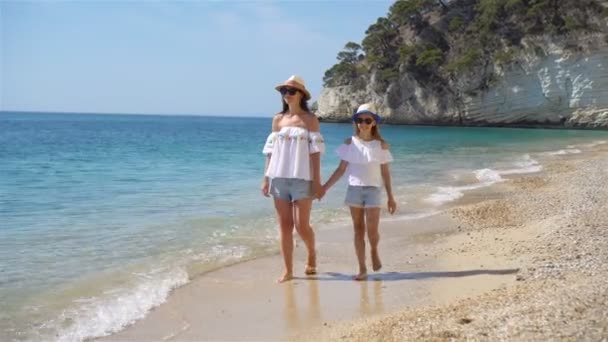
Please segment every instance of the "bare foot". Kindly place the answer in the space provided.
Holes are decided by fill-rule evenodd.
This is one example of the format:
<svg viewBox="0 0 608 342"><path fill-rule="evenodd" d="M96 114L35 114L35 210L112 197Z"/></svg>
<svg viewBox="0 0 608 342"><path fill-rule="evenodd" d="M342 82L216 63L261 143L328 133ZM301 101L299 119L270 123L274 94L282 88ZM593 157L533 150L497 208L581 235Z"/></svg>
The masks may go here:
<svg viewBox="0 0 608 342"><path fill-rule="evenodd" d="M290 273L286 272L283 276L277 279L277 283L282 283L290 280L294 278L293 277L292 273Z"/></svg>
<svg viewBox="0 0 608 342"><path fill-rule="evenodd" d="M315 266L307 265L305 268L305 274L308 275L314 275L318 272L317 271Z"/></svg>
<svg viewBox="0 0 608 342"><path fill-rule="evenodd" d="M372 261L372 267L373 271L378 271L382 268L382 264L377 251L372 251L371 255Z"/></svg>
<svg viewBox="0 0 608 342"><path fill-rule="evenodd" d="M353 277L353 280L358 281L362 281L367 279L367 275L366 271L363 271Z"/></svg>
<svg viewBox="0 0 608 342"><path fill-rule="evenodd" d="M308 260L307 264L305 268L305 274L308 275L313 275L317 273L316 266L316 251L314 251L308 255Z"/></svg>

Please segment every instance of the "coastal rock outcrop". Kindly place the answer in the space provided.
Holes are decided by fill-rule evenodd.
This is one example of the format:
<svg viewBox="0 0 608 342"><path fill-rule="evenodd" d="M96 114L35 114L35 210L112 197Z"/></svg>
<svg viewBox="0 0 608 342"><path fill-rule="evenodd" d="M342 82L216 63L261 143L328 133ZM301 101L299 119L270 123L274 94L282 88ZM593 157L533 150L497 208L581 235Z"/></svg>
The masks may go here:
<svg viewBox="0 0 608 342"><path fill-rule="evenodd" d="M602 30L572 32L565 34L551 34L527 35L518 40L516 48L508 49L508 62L486 55L457 73L430 71L431 77L419 77L416 72L402 63L399 67L397 76L382 85L379 80L382 70L370 68L369 73L358 77L357 82L342 82L338 85L326 85L317 100L317 116L324 121L346 121L359 104L366 102L375 102L381 115L388 123L411 124L487 126L608 128L608 34L604 32L605 20L596 25ZM401 30L403 36L416 40L415 34ZM437 20L435 26L441 26Z"/></svg>

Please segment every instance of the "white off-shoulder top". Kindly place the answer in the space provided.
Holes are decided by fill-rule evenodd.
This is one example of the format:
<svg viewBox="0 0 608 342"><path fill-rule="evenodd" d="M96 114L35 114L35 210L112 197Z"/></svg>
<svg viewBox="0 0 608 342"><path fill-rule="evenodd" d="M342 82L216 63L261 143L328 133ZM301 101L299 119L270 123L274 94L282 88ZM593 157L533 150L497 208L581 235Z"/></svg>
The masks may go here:
<svg viewBox="0 0 608 342"><path fill-rule="evenodd" d="M280 129L280 131L270 133L263 148L263 154L271 154L270 162L265 175L271 178L292 178L308 180L312 180L311 176L312 174L310 160L310 154L325 152L325 145L322 135L318 132L310 132L304 128L292 126L288 126Z"/></svg>
<svg viewBox="0 0 608 342"><path fill-rule="evenodd" d="M381 140L364 141L353 135L350 144L342 144L336 151L340 159L349 163L346 172L348 176L349 185L356 186L372 186L379 187L383 184L380 165L393 161L392 155L388 149L382 149Z"/></svg>

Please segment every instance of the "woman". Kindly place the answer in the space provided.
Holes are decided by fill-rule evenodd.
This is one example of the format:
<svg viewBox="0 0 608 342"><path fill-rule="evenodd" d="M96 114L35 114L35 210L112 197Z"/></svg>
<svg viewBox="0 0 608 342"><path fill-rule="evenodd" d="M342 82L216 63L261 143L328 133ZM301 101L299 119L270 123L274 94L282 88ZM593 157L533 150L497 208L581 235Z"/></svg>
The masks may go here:
<svg viewBox="0 0 608 342"><path fill-rule="evenodd" d="M304 242L308 252L307 264L304 271L306 275L316 274L316 261L315 236L309 222L313 198L320 198L323 194L320 172L320 154L324 152L325 147L323 139L319 131L319 123L315 115L309 111L307 102L311 97L302 78L294 75L274 89L281 93L283 110L273 118L272 129L262 152L266 155L265 172L261 187L262 194L268 198L272 194L280 228L281 249L284 261L284 272L277 282L284 282L293 278L293 251L294 247L293 232L294 227Z"/></svg>

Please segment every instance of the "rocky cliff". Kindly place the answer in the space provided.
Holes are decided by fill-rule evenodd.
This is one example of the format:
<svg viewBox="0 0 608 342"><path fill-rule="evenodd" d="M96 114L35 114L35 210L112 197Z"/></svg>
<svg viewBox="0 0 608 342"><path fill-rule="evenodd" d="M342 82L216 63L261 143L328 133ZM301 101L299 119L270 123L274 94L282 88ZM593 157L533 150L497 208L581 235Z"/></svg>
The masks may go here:
<svg viewBox="0 0 608 342"><path fill-rule="evenodd" d="M508 52L508 62L496 57L496 53L486 54L458 72L446 73L443 66L430 65L438 69L422 76L405 63L399 65L397 76L381 84L379 69L371 69L367 74L359 75L355 81L325 87L317 100L317 115L324 121L346 121L360 103L375 102L381 115L388 123L405 124L459 125L478 126L530 126L608 128L608 36L605 32L605 20L602 16L598 26L602 29L569 32L564 34L544 34L526 35L517 41L516 48L496 45ZM457 43L448 39L452 50ZM441 25L441 20L435 20L436 27ZM416 40L416 34L410 34L410 39Z"/></svg>

